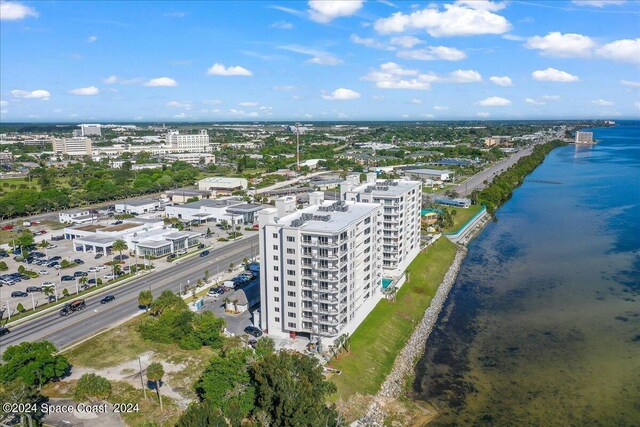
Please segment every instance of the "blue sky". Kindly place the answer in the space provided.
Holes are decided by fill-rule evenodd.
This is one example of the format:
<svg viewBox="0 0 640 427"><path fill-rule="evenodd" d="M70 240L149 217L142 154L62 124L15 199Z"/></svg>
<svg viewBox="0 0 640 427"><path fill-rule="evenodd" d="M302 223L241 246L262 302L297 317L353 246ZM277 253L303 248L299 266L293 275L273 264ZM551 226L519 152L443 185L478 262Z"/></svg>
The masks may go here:
<svg viewBox="0 0 640 427"><path fill-rule="evenodd" d="M640 116L640 3L625 0L412 2L408 1L284 1L210 2L0 1L0 117L2 121L195 121L260 120L429 120L465 119L630 118Z"/></svg>

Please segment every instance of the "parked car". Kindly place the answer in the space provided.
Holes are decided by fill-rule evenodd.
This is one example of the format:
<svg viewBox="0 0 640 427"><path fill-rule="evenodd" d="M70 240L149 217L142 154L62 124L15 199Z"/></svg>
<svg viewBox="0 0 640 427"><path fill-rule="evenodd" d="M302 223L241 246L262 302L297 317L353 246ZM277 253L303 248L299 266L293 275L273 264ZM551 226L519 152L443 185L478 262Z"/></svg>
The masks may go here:
<svg viewBox="0 0 640 427"><path fill-rule="evenodd" d="M177 258L177 255L175 254L169 254L171 255L167 256L167 261L171 261Z"/></svg>
<svg viewBox="0 0 640 427"><path fill-rule="evenodd" d="M64 275L61 277L61 281L71 281L75 280L75 277L73 276L68 275Z"/></svg>
<svg viewBox="0 0 640 427"><path fill-rule="evenodd" d="M130 257L127 255L116 255L114 258L114 260L119 261L128 259Z"/></svg>
<svg viewBox="0 0 640 427"><path fill-rule="evenodd" d="M12 225L5 225L4 227L3 225L1 229L4 231L8 231L13 229L15 227Z"/></svg>
<svg viewBox="0 0 640 427"><path fill-rule="evenodd" d="M38 233L38 234L43 235L48 233L48 231L43 229L42 231L41 229Z"/></svg>
<svg viewBox="0 0 640 427"><path fill-rule="evenodd" d="M50 239L53 241L57 241L64 240L64 235L58 235L56 236L52 236Z"/></svg>
<svg viewBox="0 0 640 427"><path fill-rule="evenodd" d="M15 298L20 297L24 297L28 296L28 294L27 292L19 291L15 291L11 293L11 297Z"/></svg>
<svg viewBox="0 0 640 427"><path fill-rule="evenodd" d="M244 330L244 332L257 338L261 336L262 336L262 331L258 328L254 326L247 326Z"/></svg>
<svg viewBox="0 0 640 427"><path fill-rule="evenodd" d="M106 296L100 300L101 305L102 304L105 304L111 302L115 300L115 297L112 295L108 295Z"/></svg>
<svg viewBox="0 0 640 427"><path fill-rule="evenodd" d="M53 249L57 248L57 245L53 244L49 244L47 247L47 249Z"/></svg>
<svg viewBox="0 0 640 427"><path fill-rule="evenodd" d="M187 250L185 249L180 249L182 250L178 250L177 253L178 255L182 255L187 253Z"/></svg>
<svg viewBox="0 0 640 427"><path fill-rule="evenodd" d="M115 279L116 277L116 276L112 274L108 274L104 276L104 279L109 280Z"/></svg>
<svg viewBox="0 0 640 427"><path fill-rule="evenodd" d="M74 273L74 277L84 277L88 276L88 273L83 271L77 271Z"/></svg>
<svg viewBox="0 0 640 427"><path fill-rule="evenodd" d="M34 220L30 222L33 223L31 224L37 225L41 224L41 221L37 220Z"/></svg>
<svg viewBox="0 0 640 427"><path fill-rule="evenodd" d="M85 301L83 300L75 300L70 303L65 305L60 311L60 315L62 316L66 316L76 311L83 310L86 306Z"/></svg>
<svg viewBox="0 0 640 427"><path fill-rule="evenodd" d="M204 257L208 255L209 255L210 251L209 253L209 250L204 250L206 251L202 251L200 254L200 257Z"/></svg>
<svg viewBox="0 0 640 427"><path fill-rule="evenodd" d="M200 244L196 247L199 249L203 249L205 248L205 244L203 243Z"/></svg>
<svg viewBox="0 0 640 427"><path fill-rule="evenodd" d="M44 282L43 282L41 286L43 287L41 288L50 287L54 287L54 283L50 281L46 281Z"/></svg>
<svg viewBox="0 0 640 427"><path fill-rule="evenodd" d="M111 224L114 225L119 225L123 223L123 221L119 220L116 221Z"/></svg>
<svg viewBox="0 0 640 427"><path fill-rule="evenodd" d="M26 292L29 293L42 292L42 288L37 286L30 286L26 288Z"/></svg>
<svg viewBox="0 0 640 427"><path fill-rule="evenodd" d="M73 262L79 265L81 265L85 263L82 259L74 259Z"/></svg>
<svg viewBox="0 0 640 427"><path fill-rule="evenodd" d="M49 271L45 269L42 269L38 271L38 274L41 275L45 275L49 274Z"/></svg>
<svg viewBox="0 0 640 427"><path fill-rule="evenodd" d="M93 279L89 279L87 283L90 284L96 284L96 279L92 278Z"/></svg>
<svg viewBox="0 0 640 427"><path fill-rule="evenodd" d="M208 294L210 296L216 296L224 294L224 289L220 287L213 287L209 289Z"/></svg>
<svg viewBox="0 0 640 427"><path fill-rule="evenodd" d="M107 267L103 265L99 265L95 267L100 271L106 269Z"/></svg>
<svg viewBox="0 0 640 427"><path fill-rule="evenodd" d="M62 257L60 256L55 256L50 258L49 257L49 261L58 261L62 260Z"/></svg>
<svg viewBox="0 0 640 427"><path fill-rule="evenodd" d="M102 258L103 254L101 253L97 253L94 257L94 259L98 259Z"/></svg>

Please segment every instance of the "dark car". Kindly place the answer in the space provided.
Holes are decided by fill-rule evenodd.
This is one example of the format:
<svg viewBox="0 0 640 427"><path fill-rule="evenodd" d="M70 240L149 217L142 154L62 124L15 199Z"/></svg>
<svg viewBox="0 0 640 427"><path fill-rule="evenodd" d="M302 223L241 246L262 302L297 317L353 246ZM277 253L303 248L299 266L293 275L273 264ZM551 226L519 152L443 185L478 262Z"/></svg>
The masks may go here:
<svg viewBox="0 0 640 427"><path fill-rule="evenodd" d="M61 316L66 316L76 311L83 310L86 306L85 301L83 300L75 300L70 303L65 305L59 312Z"/></svg>
<svg viewBox="0 0 640 427"><path fill-rule="evenodd" d="M118 220L113 223L111 224L114 225L119 225L123 223L123 221L119 220Z"/></svg>
<svg viewBox="0 0 640 427"><path fill-rule="evenodd" d="M171 254L167 257L167 261L171 261L177 258L177 255L175 254Z"/></svg>
<svg viewBox="0 0 640 427"><path fill-rule="evenodd" d="M258 328L254 326L247 326L244 330L244 332L257 338L261 336L262 336L262 331Z"/></svg>
<svg viewBox="0 0 640 427"><path fill-rule="evenodd" d="M60 256L54 256L49 259L50 262L62 260L62 257Z"/></svg>
<svg viewBox="0 0 640 427"><path fill-rule="evenodd" d="M202 251L200 254L200 257L203 257L209 255L210 251L209 253L209 250L204 250L206 251Z"/></svg>
<svg viewBox="0 0 640 427"><path fill-rule="evenodd" d="M114 257L114 260L118 261L123 260L125 260L129 258L129 256L127 255L118 255Z"/></svg>
<svg viewBox="0 0 640 427"><path fill-rule="evenodd" d="M28 293L37 292L42 292L42 288L37 286L30 286L26 288L26 292Z"/></svg>
<svg viewBox="0 0 640 427"><path fill-rule="evenodd" d="M11 297L15 298L18 297L24 297L28 296L28 293L21 291L15 291L11 293Z"/></svg>
<svg viewBox="0 0 640 427"><path fill-rule="evenodd" d="M102 258L103 254L101 253L97 253L94 258L97 259L98 259Z"/></svg>
<svg viewBox="0 0 640 427"><path fill-rule="evenodd" d="M102 304L105 304L111 302L115 300L115 297L112 295L108 295L106 296L100 300L101 305Z"/></svg>
<svg viewBox="0 0 640 427"><path fill-rule="evenodd" d="M89 279L87 283L90 284L96 284L96 279L92 278L93 279Z"/></svg>
<svg viewBox="0 0 640 427"><path fill-rule="evenodd" d="M9 333L11 331L7 328L2 326L0 326L0 336L3 336Z"/></svg>
<svg viewBox="0 0 640 427"><path fill-rule="evenodd" d="M77 271L74 273L74 277L83 277L88 276L88 273L83 271Z"/></svg>
<svg viewBox="0 0 640 427"><path fill-rule="evenodd" d="M84 264L84 261L81 259L74 259L73 262L79 265Z"/></svg>
<svg viewBox="0 0 640 427"><path fill-rule="evenodd" d="M204 243L200 243L202 244L199 244L197 248L199 249L203 249L205 248L205 244Z"/></svg>
<svg viewBox="0 0 640 427"><path fill-rule="evenodd" d="M31 256L38 258L42 258L45 257L45 254L41 252L33 252L32 251Z"/></svg>
<svg viewBox="0 0 640 427"><path fill-rule="evenodd" d="M58 262L54 261L52 261L45 265L49 268L56 268L54 267L61 265Z"/></svg>
<svg viewBox="0 0 640 427"><path fill-rule="evenodd" d="M0 251L0 257L3 258L11 256L5 251Z"/></svg>
<svg viewBox="0 0 640 427"><path fill-rule="evenodd" d="M65 275L61 277L61 280L64 281L71 281L75 280L74 276L66 275Z"/></svg>

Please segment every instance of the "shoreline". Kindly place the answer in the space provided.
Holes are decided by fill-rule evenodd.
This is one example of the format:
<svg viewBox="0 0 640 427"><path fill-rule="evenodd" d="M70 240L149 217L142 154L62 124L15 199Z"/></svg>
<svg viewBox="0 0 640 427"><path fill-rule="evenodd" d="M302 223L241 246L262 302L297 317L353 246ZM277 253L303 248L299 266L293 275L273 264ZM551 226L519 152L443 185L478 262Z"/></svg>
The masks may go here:
<svg viewBox="0 0 640 427"><path fill-rule="evenodd" d="M474 238L479 235L493 216L493 214L485 211L483 216L467 230L461 230L465 235L462 243L454 242L458 249L454 259L446 273L422 319L412 333L409 339L396 358L391 371L387 376L380 389L373 397L365 416L352 424L352 426L368 426L383 427L385 419L385 406L401 397L406 379L414 373L416 360L424 354L426 345L429 337L438 320L441 311L457 278L462 263L467 253L466 245ZM559 145L547 151L536 166L523 175L523 179L537 169L544 161L549 153L560 146ZM519 187L519 183L509 191L509 195ZM506 200L502 200L494 210L498 209ZM532 157L533 153L521 159ZM485 190L492 186L490 184Z"/></svg>

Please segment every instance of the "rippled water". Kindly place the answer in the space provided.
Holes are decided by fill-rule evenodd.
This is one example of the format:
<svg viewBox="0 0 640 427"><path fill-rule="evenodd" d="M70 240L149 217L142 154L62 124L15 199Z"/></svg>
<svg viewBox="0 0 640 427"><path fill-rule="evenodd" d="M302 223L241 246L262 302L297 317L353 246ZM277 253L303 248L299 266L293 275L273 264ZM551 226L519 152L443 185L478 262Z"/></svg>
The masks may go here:
<svg viewBox="0 0 640 427"><path fill-rule="evenodd" d="M592 147L567 146L554 150L529 178L561 181L560 185L526 182L498 212L497 217L470 246L469 253L436 328L428 341L426 353L417 365L414 391L417 399L426 401L440 412L432 425L601 425L624 426L640 425L640 126L627 126L594 130L599 143Z"/></svg>

